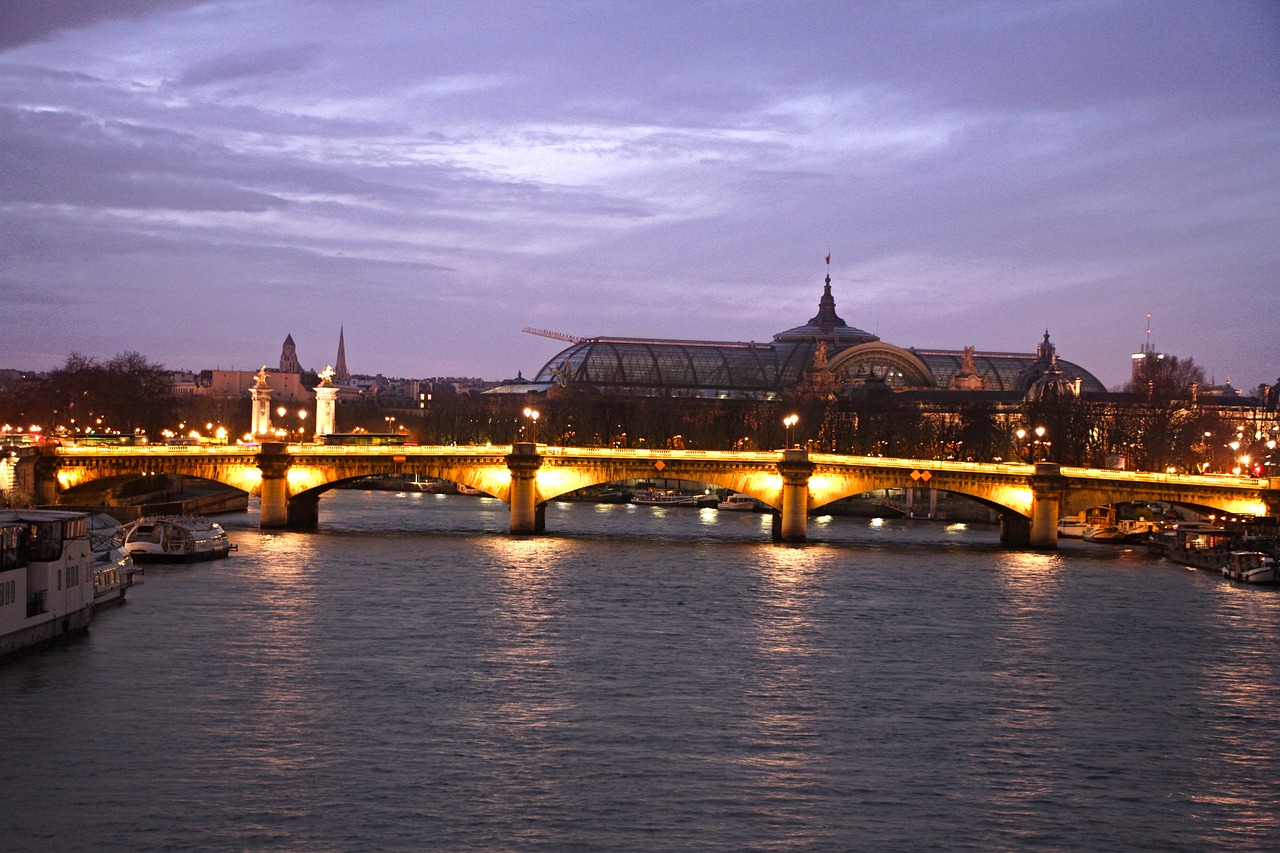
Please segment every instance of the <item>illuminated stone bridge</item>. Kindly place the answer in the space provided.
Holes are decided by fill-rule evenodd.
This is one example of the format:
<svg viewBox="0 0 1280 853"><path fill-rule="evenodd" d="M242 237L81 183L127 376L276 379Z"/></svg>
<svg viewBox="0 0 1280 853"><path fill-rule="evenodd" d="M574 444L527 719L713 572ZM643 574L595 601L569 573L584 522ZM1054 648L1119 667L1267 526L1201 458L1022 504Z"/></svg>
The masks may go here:
<svg viewBox="0 0 1280 853"><path fill-rule="evenodd" d="M1000 513L1003 542L1017 546L1056 548L1058 518L1093 507L1129 501L1159 501L1237 516L1280 516L1280 483L1277 479L1159 474L1064 467L1056 464L993 464L813 454L801 449L771 452L565 448L521 443L510 446L411 446L367 447L308 444L264 444L261 448L228 446L60 447L37 456L33 480L37 503L54 504L67 490L101 479L162 473L202 478L235 487L260 497L262 528L311 528L317 526L320 496L338 485L375 474L437 478L479 489L510 504L510 530L516 534L542 531L546 502L583 488L616 481L661 477L698 481L751 496L776 511L775 536L786 542L804 541L807 514L837 500L882 489L931 488L968 496Z"/></svg>

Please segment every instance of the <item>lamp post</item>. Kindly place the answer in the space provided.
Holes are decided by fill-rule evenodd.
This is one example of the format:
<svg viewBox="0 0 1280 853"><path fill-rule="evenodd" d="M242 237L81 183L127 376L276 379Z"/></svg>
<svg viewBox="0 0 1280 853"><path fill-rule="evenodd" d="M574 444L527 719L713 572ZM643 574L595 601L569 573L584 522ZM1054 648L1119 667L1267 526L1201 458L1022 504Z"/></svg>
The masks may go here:
<svg viewBox="0 0 1280 853"><path fill-rule="evenodd" d="M531 430L531 440L535 445L537 442L537 422L540 416L540 411L527 406L523 411L524 416L530 419L532 423Z"/></svg>
<svg viewBox="0 0 1280 853"><path fill-rule="evenodd" d="M1033 461L1037 462L1041 461L1042 447L1044 447L1045 455L1047 455L1047 449L1049 442L1044 439L1046 432L1045 426L1038 426L1034 428L1035 435Z"/></svg>
<svg viewBox="0 0 1280 853"><path fill-rule="evenodd" d="M299 442L301 443L305 435L305 424L308 413L306 409L300 409L298 412L298 416L300 424L298 431L299 435Z"/></svg>
<svg viewBox="0 0 1280 853"><path fill-rule="evenodd" d="M783 421L786 431L786 448L790 449L793 445L792 438L792 429L798 422L798 415L793 413L785 417Z"/></svg>
<svg viewBox="0 0 1280 853"><path fill-rule="evenodd" d="M1015 455L1019 461L1029 461L1029 455L1026 447L1024 443L1027 434L1025 429L1019 428L1015 432Z"/></svg>

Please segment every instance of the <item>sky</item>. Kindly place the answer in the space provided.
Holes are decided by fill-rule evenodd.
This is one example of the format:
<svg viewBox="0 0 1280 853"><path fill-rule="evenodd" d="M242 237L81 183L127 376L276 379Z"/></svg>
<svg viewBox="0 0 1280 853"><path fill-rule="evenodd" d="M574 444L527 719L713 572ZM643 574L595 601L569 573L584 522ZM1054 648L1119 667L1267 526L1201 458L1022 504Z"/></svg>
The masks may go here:
<svg viewBox="0 0 1280 853"><path fill-rule="evenodd" d="M841 317L899 347L1031 353L1047 329L1060 354L1114 388L1127 381L1131 354L1146 342L1203 366L1214 381L1248 389L1280 378L1280 5L1270 0L986 0L982 2L747 0L471 0L3 0L0 12L0 367L47 371L75 352L102 360L131 351L174 370L274 368L287 334L310 370L335 363L340 329L351 372L403 377L476 376L495 380L533 374L567 344L521 331L527 326L570 335L762 341L815 315L828 271Z"/></svg>

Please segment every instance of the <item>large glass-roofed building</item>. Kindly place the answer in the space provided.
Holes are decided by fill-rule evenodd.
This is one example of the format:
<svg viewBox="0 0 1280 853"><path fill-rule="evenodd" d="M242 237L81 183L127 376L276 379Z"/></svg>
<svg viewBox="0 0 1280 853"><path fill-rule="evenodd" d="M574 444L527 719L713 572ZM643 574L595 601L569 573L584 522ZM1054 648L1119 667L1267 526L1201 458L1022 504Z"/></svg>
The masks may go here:
<svg viewBox="0 0 1280 853"><path fill-rule="evenodd" d="M868 384L884 385L895 390L948 389L1015 392L1025 393L1046 376L1073 385L1076 392L1105 392L1105 388L1092 374L1075 364L1057 358L1047 332L1035 353L1005 353L904 348L882 342L876 335L851 326L837 315L828 275L817 314L806 323L774 335L771 343L597 337L579 340L549 360L531 383L494 390L504 391L546 391L558 386L625 395L719 398L772 399L819 385L841 395Z"/></svg>

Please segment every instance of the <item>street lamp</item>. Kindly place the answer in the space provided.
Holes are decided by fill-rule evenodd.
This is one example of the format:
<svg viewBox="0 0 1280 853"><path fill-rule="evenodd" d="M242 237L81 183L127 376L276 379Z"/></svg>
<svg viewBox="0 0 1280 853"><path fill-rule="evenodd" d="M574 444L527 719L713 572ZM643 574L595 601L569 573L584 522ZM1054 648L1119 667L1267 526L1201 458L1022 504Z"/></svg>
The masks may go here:
<svg viewBox="0 0 1280 853"><path fill-rule="evenodd" d="M540 416L540 411L527 406L523 411L524 416L528 418L532 421L531 436L531 440L535 445L537 442L537 422Z"/></svg>
<svg viewBox="0 0 1280 853"><path fill-rule="evenodd" d="M783 422L786 429L786 447L790 449L793 445L792 438L792 429L798 422L798 415L793 413L784 418Z"/></svg>

